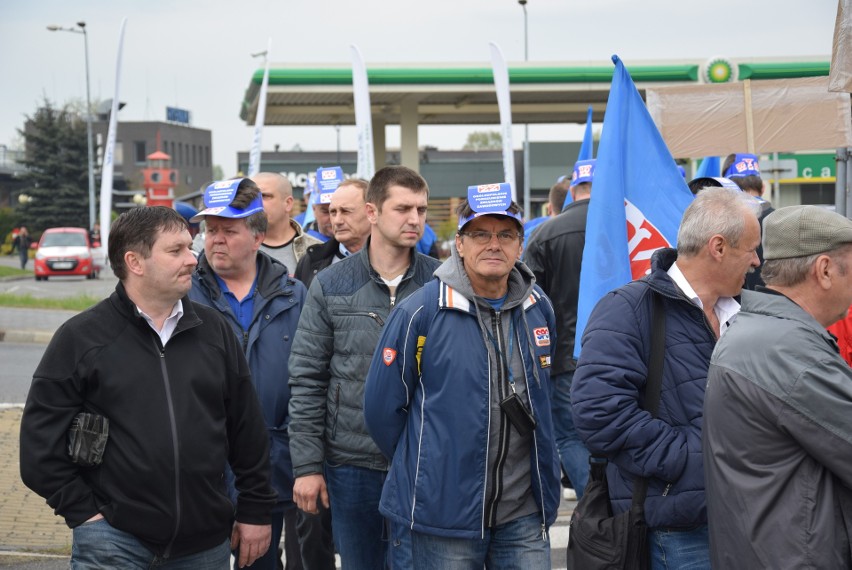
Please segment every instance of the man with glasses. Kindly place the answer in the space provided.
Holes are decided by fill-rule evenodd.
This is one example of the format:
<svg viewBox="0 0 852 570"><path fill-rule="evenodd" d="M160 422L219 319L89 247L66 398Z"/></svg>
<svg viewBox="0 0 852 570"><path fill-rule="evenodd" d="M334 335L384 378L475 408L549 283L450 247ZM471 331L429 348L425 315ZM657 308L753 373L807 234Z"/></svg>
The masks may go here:
<svg viewBox="0 0 852 570"><path fill-rule="evenodd" d="M410 528L414 569L497 568L550 568L549 526L554 522L559 501L559 462L550 414L550 367L554 346L555 317L549 301L535 284L532 272L520 261L523 230L520 209L511 199L508 183L470 187L458 210L459 224L452 256L435 271L435 279L398 305L385 326L367 377L364 405L367 428L380 449L392 461L379 510L392 521Z"/></svg>

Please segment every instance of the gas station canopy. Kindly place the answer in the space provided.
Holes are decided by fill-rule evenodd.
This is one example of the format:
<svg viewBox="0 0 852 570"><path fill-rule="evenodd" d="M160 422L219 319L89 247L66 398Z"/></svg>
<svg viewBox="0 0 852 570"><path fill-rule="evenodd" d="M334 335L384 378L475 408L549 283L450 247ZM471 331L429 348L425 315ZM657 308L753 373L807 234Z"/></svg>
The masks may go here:
<svg viewBox="0 0 852 570"><path fill-rule="evenodd" d="M500 124L491 66L481 64L436 64L400 65L369 65L367 70L373 118L385 124L403 124L407 114L416 113L416 123L425 125L458 124ZM611 63L528 63L513 63L509 68L513 120L514 124L535 123L585 123L588 105L593 106L593 121L602 122L613 71ZM344 64L313 66L290 64L274 64L270 67L265 125L351 125L355 123L351 66ZM628 69L643 96L646 88L700 83L706 61L628 62ZM828 55L792 61L764 60L730 62L737 67L739 80L775 79L793 77L827 76L829 72ZM251 78L239 115L249 125L254 125L263 73L259 68Z"/></svg>

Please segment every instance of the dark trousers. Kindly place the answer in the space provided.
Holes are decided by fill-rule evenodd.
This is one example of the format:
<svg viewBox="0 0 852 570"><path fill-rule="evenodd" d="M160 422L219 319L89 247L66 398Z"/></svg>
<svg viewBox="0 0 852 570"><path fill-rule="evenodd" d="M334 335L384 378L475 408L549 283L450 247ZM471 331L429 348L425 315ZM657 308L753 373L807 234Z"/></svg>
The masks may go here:
<svg viewBox="0 0 852 570"><path fill-rule="evenodd" d="M299 539L299 546L301 550L301 560L303 564L303 570L332 570L336 569L332 529L331 511L319 504L319 514L309 514L297 509L298 513L296 526ZM288 561L290 555L288 547Z"/></svg>

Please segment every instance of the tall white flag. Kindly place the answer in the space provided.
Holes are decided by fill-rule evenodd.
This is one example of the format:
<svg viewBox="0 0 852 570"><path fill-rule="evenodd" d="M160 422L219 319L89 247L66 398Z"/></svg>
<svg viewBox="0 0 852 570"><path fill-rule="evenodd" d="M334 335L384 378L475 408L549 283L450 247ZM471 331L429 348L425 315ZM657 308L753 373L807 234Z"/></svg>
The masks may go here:
<svg viewBox="0 0 852 570"><path fill-rule="evenodd" d="M124 36L127 19L126 16L121 22L116 59L115 86L112 102L110 117L102 167L102 176L100 192L100 209L99 214L101 246L101 265L107 267L107 259L109 232L111 219L114 164L114 154L118 117L121 68Z"/></svg>
<svg viewBox="0 0 852 570"><path fill-rule="evenodd" d="M269 65L271 50L271 38L268 38L268 45L265 56L265 68L259 96L258 105L252 143L249 155L249 163L247 176L252 177L260 172L261 147L262 133L265 117L269 71Z"/></svg>
<svg viewBox="0 0 852 570"><path fill-rule="evenodd" d="M517 201L516 183L514 159L514 152L512 146L512 129L511 102L508 70L501 50L494 42L490 42L492 69L498 104L501 126L504 175L505 181L511 185L511 196L513 201Z"/></svg>
<svg viewBox="0 0 852 570"><path fill-rule="evenodd" d="M351 47L354 106L357 135L357 176L369 180L375 172L372 126L372 121L368 80L367 73L360 51L354 43Z"/></svg>

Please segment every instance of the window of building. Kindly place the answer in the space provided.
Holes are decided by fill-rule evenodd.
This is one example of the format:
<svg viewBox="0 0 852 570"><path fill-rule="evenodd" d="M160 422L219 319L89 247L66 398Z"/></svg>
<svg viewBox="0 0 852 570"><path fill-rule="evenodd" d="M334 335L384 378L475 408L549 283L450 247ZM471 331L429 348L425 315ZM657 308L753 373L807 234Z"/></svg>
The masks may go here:
<svg viewBox="0 0 852 570"><path fill-rule="evenodd" d="M835 185L828 183L812 183L810 184L802 184L800 188L801 205L823 205L835 203Z"/></svg>
<svg viewBox="0 0 852 570"><path fill-rule="evenodd" d="M146 146L146 141L134 141L134 155L136 164L145 164L147 155Z"/></svg>

